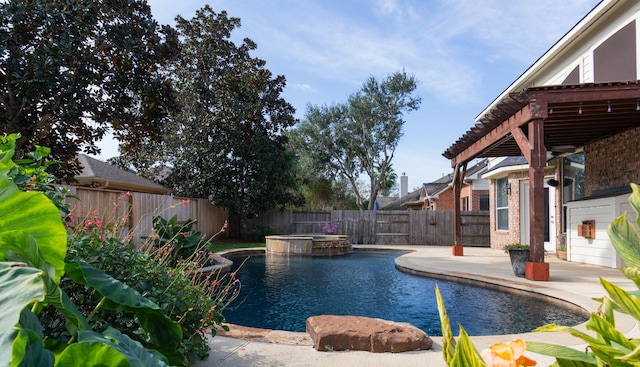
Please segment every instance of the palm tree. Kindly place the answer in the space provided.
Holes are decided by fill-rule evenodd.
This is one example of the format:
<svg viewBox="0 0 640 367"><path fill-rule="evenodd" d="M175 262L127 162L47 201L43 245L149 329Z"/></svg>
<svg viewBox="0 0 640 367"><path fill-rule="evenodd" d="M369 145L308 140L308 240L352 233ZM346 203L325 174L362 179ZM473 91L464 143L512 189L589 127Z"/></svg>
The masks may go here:
<svg viewBox="0 0 640 367"><path fill-rule="evenodd" d="M380 184L380 188L379 192L382 197L388 197L392 188L396 185L397 175L394 170L391 163L388 165L385 175ZM378 171L380 171L381 167L377 167Z"/></svg>

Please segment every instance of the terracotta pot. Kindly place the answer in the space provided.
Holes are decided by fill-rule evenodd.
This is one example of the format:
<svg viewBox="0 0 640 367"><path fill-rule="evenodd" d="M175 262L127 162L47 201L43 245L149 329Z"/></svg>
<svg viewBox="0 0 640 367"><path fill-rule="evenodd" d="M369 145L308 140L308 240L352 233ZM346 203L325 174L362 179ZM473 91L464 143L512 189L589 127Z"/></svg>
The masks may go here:
<svg viewBox="0 0 640 367"><path fill-rule="evenodd" d="M529 249L509 249L509 254L513 270L515 276L520 277L525 277L526 267L526 263L529 259Z"/></svg>
<svg viewBox="0 0 640 367"><path fill-rule="evenodd" d="M566 261L567 259L567 252L565 251L556 251L556 256L560 259Z"/></svg>

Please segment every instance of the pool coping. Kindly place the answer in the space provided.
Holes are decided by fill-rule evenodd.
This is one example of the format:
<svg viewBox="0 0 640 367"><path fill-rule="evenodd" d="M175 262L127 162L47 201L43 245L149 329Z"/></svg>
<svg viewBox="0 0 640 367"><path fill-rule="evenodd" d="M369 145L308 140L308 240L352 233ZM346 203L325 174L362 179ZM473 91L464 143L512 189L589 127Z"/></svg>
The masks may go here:
<svg viewBox="0 0 640 367"><path fill-rule="evenodd" d="M599 304L590 297L604 296L604 291L596 279L599 275L625 289L638 289L616 269L572 263L556 259L555 256L546 256L545 261L550 263L551 271L551 280L547 282L536 282L514 276L511 271L508 255L501 251L484 248L465 247L465 256L457 257L452 256L450 247L429 246L353 245L354 250L395 251L407 252L395 259L395 267L401 271L429 277L467 283L512 292L522 292L567 306L573 305L587 313L597 310ZM307 332L293 332L278 330L251 328L228 323L231 329L228 333L220 329L217 333L221 336L261 342L292 345L313 345ZM576 347L582 346L581 340L573 337L566 333L539 333L530 332L518 334L477 336L470 337L478 349L482 349L493 343L507 341L517 337L527 341L538 341ZM627 315L616 313L616 327L627 335L639 334L635 319ZM229 249L218 254L225 257L246 254L264 255L265 248ZM441 337L431 336L437 346L441 344ZM586 333L585 323L574 327ZM554 279L555 272L562 273Z"/></svg>

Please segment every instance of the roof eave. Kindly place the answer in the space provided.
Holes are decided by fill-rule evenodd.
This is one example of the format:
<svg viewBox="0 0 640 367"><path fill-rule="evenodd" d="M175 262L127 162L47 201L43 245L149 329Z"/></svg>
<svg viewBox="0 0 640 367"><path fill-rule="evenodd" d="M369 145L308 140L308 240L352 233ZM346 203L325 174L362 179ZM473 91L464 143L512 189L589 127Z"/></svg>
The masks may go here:
<svg viewBox="0 0 640 367"><path fill-rule="evenodd" d="M576 42L585 35L588 29L592 26L613 7L622 0L603 0L597 5L586 15L570 30L548 50L527 69L498 96L476 117L475 121L479 121L484 116L490 112L504 99L512 92L516 92L531 86L533 79L550 64L560 57Z"/></svg>
<svg viewBox="0 0 640 367"><path fill-rule="evenodd" d="M527 171L529 169L529 165L516 165L512 166L502 167L490 171L482 175L482 179L492 179L504 177L510 173L517 172Z"/></svg>

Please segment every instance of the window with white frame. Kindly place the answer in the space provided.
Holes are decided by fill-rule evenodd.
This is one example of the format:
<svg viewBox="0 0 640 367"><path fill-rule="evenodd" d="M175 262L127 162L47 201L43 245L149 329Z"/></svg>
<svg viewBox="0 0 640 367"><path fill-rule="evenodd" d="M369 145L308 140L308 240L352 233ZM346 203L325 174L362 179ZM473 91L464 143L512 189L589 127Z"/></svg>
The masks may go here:
<svg viewBox="0 0 640 367"><path fill-rule="evenodd" d="M495 184L496 192L496 230L509 230L508 200L508 178L506 177L496 180L496 186Z"/></svg>

